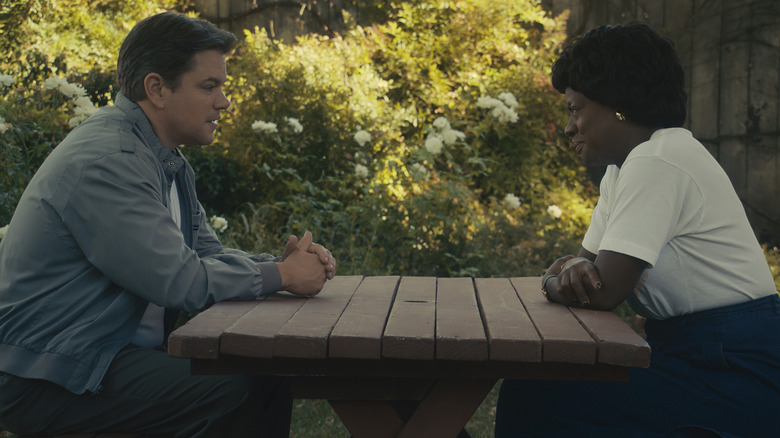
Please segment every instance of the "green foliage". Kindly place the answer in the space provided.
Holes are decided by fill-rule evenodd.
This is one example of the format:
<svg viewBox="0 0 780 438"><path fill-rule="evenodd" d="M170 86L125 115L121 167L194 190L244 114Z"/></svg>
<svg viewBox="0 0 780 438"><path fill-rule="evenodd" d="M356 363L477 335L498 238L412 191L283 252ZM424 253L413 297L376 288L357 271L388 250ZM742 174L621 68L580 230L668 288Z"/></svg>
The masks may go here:
<svg viewBox="0 0 780 438"><path fill-rule="evenodd" d="M0 87L0 152L0 224L7 224L23 190L43 160L71 129L77 106L72 99L56 91L44 87L45 80L53 77L65 79L82 87L92 104L102 106L110 103L116 92L114 83L116 55L122 40L132 25L140 19L159 11L179 6L182 2L178 0L42 0L24 1L8 0L0 4L0 74L12 79L14 83Z"/></svg>
<svg viewBox="0 0 780 438"><path fill-rule="evenodd" d="M777 247L771 247L771 248L767 245L762 245L763 250L775 282L776 288L779 294L780 292L780 249Z"/></svg>
<svg viewBox="0 0 780 438"><path fill-rule="evenodd" d="M211 146L184 149L199 175L199 194L210 213L228 217L230 226L222 235L225 242L250 251L279 251L287 235L309 229L339 257L341 273L429 275L538 275L559 252L574 252L587 222L595 193L561 136L563 109L560 95L548 86L548 68L563 37L562 20L549 17L536 1L433 0L409 2L361 2L361 8L380 20L379 24L363 28L364 20L349 18L348 30L338 37L302 36L294 45L272 41L262 30L249 31L229 63L231 107L221 122L217 141ZM32 2L12 2L0 14L3 28L18 24L1 42L0 74L13 76L14 84L0 89L0 113L7 129L1 136L0 183L0 223L7 223L22 189L45 157L78 121L79 104L43 84L47 78L57 77L82 86L94 107L111 103L115 93L114 64L120 42L135 21L159 10L181 6L176 0L39 0Z"/></svg>
<svg viewBox="0 0 780 438"><path fill-rule="evenodd" d="M338 255L341 273L395 273L419 275L537 275L560 251L574 252L587 222L595 193L561 135L563 111L560 95L549 86L547 78L555 49L563 39L562 20L550 18L535 1L433 1L395 3L386 22L370 27L355 26L338 39L306 35L290 46L270 39L261 29L246 33L244 42L229 63L232 106L214 145L187 151L200 176L199 189L204 204L232 219L226 238L249 250L262 249L255 244L280 243L284 235L310 229ZM480 98L507 99L516 98L513 120L500 120ZM251 129L256 121L276 124L276 130ZM515 209L504 200L511 193L523 204ZM354 135L364 130L371 139L361 144ZM304 129L297 133L287 119L294 118ZM562 210L558 217L547 212L553 203ZM221 175L207 176L206 169L224 169Z"/></svg>

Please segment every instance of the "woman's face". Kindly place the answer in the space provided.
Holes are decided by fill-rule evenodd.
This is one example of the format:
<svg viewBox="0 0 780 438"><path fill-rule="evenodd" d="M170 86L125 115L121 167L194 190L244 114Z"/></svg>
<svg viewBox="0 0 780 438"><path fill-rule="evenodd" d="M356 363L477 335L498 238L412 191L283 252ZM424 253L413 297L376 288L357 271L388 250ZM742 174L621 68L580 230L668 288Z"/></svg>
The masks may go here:
<svg viewBox="0 0 780 438"><path fill-rule="evenodd" d="M614 109L610 108L588 98L580 92L567 88L565 92L566 102L570 117L564 133L572 139L572 146L586 166L596 166L614 164L620 167L633 146L628 144L624 127L627 122L619 120Z"/></svg>

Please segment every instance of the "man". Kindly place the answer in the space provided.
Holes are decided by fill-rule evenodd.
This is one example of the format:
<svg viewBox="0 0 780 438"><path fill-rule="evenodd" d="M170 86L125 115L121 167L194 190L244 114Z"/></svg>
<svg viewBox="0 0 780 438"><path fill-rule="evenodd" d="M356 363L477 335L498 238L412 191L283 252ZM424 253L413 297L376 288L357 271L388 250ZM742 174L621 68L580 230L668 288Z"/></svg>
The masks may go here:
<svg viewBox="0 0 780 438"><path fill-rule="evenodd" d="M300 241L292 235L279 260L267 254L253 255L223 247L205 220L205 214L195 194L193 170L177 150L178 146L212 143L221 111L230 105L221 88L226 80L225 54L234 47L237 37L206 22L169 12L140 21L123 42L117 63L120 89L115 106L104 108L70 133L43 164L26 189L0 247L0 427L19 434L48 435L73 432L126 431L181 437L288 436L291 404L288 390L279 380L234 376L190 376L188 361L171 358L162 349L178 310L195 311L222 300L251 300L282 289L298 295L315 295L335 273L335 260L324 247L314 244L308 231Z"/></svg>

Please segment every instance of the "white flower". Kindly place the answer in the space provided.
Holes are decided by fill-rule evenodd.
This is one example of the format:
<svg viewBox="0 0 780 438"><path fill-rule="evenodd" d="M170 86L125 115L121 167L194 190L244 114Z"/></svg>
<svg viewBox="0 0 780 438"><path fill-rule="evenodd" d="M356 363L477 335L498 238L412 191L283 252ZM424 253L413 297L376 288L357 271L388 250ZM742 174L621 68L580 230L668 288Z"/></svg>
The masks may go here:
<svg viewBox="0 0 780 438"><path fill-rule="evenodd" d="M4 225L6 226L0 227L0 240L5 237L6 234L8 229L8 225Z"/></svg>
<svg viewBox="0 0 780 438"><path fill-rule="evenodd" d="M517 101L511 93L502 93L499 95L502 99L496 99L489 96L485 96L478 98L477 103L478 107L491 110L490 114L501 122L509 122L513 123L518 120L518 116L514 109L517 105Z"/></svg>
<svg viewBox="0 0 780 438"><path fill-rule="evenodd" d="M517 108L518 104L518 102L513 94L508 92L503 92L498 95L499 100L500 99L507 106L512 109Z"/></svg>
<svg viewBox="0 0 780 438"><path fill-rule="evenodd" d="M56 90L67 97L70 98L86 97L87 94L85 89L79 85L70 83L66 79L57 77L49 77L44 82L44 87L48 89Z"/></svg>
<svg viewBox="0 0 780 438"><path fill-rule="evenodd" d="M0 134L4 134L8 129L5 119L1 116L0 117Z"/></svg>
<svg viewBox="0 0 780 438"><path fill-rule="evenodd" d="M12 76L4 74L0 74L0 85L5 86L7 87L12 85L15 81L15 80Z"/></svg>
<svg viewBox="0 0 780 438"><path fill-rule="evenodd" d="M92 101L86 96L79 96L74 99L74 103L76 107L90 107L94 108Z"/></svg>
<svg viewBox="0 0 780 438"><path fill-rule="evenodd" d="M514 123L518 120L518 116L515 111L508 107L502 104L501 106L497 106L491 111L491 115L492 115L501 122L510 122Z"/></svg>
<svg viewBox="0 0 780 438"><path fill-rule="evenodd" d="M365 166L360 164L356 164L355 167L355 172L356 176L360 178L364 178L368 177L369 173L368 168Z"/></svg>
<svg viewBox="0 0 780 438"><path fill-rule="evenodd" d="M441 136L443 141L446 145L451 145L455 144L459 140L465 139L465 135L463 132L449 128L447 128L441 132Z"/></svg>
<svg viewBox="0 0 780 438"><path fill-rule="evenodd" d="M412 174L418 176L423 177L428 174L427 173L427 169L423 164L419 163L415 163L411 166L411 170Z"/></svg>
<svg viewBox="0 0 780 438"><path fill-rule="evenodd" d="M213 229L219 233L224 232L228 228L228 224L227 220L222 217L214 215L210 219L210 224Z"/></svg>
<svg viewBox="0 0 780 438"><path fill-rule="evenodd" d="M442 131L450 128L450 124L447 118L445 117L439 117L433 121L433 126L436 128Z"/></svg>
<svg viewBox="0 0 780 438"><path fill-rule="evenodd" d="M548 205L547 212L548 214L557 219L561 217L562 213L562 212L561 208L554 204L549 206Z"/></svg>
<svg viewBox="0 0 780 438"><path fill-rule="evenodd" d="M85 115L75 115L75 116L69 119L68 122L69 127L73 128L77 126L83 122L89 117Z"/></svg>
<svg viewBox="0 0 780 438"><path fill-rule="evenodd" d="M477 99L477 106L480 108L484 108L484 109L496 107L494 106L498 105L503 103L497 99L494 98L489 96L482 96Z"/></svg>
<svg viewBox="0 0 780 438"><path fill-rule="evenodd" d="M521 203L518 197L512 193L510 193L505 196L504 201L507 207L511 209L516 209L520 207Z"/></svg>
<svg viewBox="0 0 780 438"><path fill-rule="evenodd" d="M256 120L252 123L251 128L256 132L261 132L269 134L277 132L277 124L275 123L262 121L260 120Z"/></svg>
<svg viewBox="0 0 780 438"><path fill-rule="evenodd" d="M63 85L69 83L64 78L54 77L49 77L51 78L47 78L44 82L44 87L48 89L57 90Z"/></svg>
<svg viewBox="0 0 780 438"><path fill-rule="evenodd" d="M294 133L300 133L303 131L303 127L297 118L288 117L287 120L288 125L292 127Z"/></svg>
<svg viewBox="0 0 780 438"><path fill-rule="evenodd" d="M354 139L361 147L371 140L371 134L364 130L358 130L354 135Z"/></svg>
<svg viewBox="0 0 780 438"><path fill-rule="evenodd" d="M426 150L434 155L440 153L443 146L442 138L439 135L434 134L427 136L424 146Z"/></svg>

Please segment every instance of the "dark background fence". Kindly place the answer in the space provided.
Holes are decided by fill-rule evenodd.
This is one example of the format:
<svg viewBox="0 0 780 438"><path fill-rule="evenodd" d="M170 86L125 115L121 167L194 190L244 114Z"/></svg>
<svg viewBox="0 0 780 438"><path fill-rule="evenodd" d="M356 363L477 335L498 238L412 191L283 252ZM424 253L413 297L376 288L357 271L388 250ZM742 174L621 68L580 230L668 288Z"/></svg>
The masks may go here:
<svg viewBox="0 0 780 438"><path fill-rule="evenodd" d="M780 245L780 114L777 109L780 93L780 0L542 0L543 7L557 15L569 10L568 31L570 36L576 36L596 26L638 20L646 22L674 40L686 74L686 84L689 98L687 126L717 159L729 175L744 205L756 233L763 242ZM360 23L365 25L382 18L378 6L381 0L277 1L249 0L194 0L196 8L202 16L239 35L246 29L265 28L273 38L292 43L297 35L315 33L334 36L344 28L344 10Z"/></svg>

